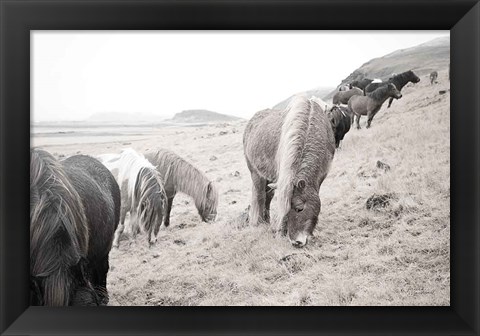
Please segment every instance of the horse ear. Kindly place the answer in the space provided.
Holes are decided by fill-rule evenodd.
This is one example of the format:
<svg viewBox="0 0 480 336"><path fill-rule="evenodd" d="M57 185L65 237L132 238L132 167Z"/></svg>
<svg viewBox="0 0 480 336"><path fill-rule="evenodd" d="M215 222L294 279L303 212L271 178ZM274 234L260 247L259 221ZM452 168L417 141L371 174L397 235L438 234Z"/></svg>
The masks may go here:
<svg viewBox="0 0 480 336"><path fill-rule="evenodd" d="M268 184L268 187L272 189L273 190L277 189L277 184L275 183L272 183Z"/></svg>
<svg viewBox="0 0 480 336"><path fill-rule="evenodd" d="M301 179L297 182L297 187L300 189L304 189L306 185L306 184L305 180Z"/></svg>

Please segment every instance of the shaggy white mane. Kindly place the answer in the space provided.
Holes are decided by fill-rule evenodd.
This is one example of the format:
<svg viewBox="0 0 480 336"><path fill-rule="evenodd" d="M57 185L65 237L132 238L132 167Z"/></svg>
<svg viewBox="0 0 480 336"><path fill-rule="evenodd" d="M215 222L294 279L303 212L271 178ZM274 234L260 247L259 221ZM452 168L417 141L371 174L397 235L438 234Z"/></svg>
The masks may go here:
<svg viewBox="0 0 480 336"><path fill-rule="evenodd" d="M119 154L109 154L99 155L97 158L112 172L120 187L126 182L128 183L128 195L133 197L135 189L135 184L139 173L142 168L146 168L155 169L155 166L148 161L143 155L128 147Z"/></svg>

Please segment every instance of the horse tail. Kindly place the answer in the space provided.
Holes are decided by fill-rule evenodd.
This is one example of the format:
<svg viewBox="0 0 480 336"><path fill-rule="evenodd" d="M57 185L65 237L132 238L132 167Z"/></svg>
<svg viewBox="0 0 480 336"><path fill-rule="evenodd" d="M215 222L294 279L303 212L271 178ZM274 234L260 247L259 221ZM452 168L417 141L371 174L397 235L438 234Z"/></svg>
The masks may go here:
<svg viewBox="0 0 480 336"><path fill-rule="evenodd" d="M291 204L291 199L296 181L298 170L299 170L306 141L309 129L310 121L313 111L313 106L309 100L302 96L296 96L290 103L282 126L278 149L276 157L278 177L277 182L277 194L280 225L283 225L284 218L290 210Z"/></svg>

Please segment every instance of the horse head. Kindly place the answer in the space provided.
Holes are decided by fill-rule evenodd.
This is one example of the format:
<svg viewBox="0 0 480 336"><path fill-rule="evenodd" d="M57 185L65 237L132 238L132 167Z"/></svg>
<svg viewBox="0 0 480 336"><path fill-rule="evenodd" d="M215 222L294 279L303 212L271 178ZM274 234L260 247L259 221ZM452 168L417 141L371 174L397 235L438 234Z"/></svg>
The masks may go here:
<svg viewBox="0 0 480 336"><path fill-rule="evenodd" d="M201 217L204 222L210 222L216 219L217 212L218 198L218 192L214 183L213 182L209 182L206 189L205 198L200 209L199 213Z"/></svg>
<svg viewBox="0 0 480 336"><path fill-rule="evenodd" d="M398 99L402 97L402 94L400 92L393 83L389 83L387 87L389 96L394 98Z"/></svg>
<svg viewBox="0 0 480 336"><path fill-rule="evenodd" d="M314 228L316 227L320 210L321 204L318 192L312 185L308 185L304 179L300 179L294 184L290 202L289 210L282 220L281 231L282 235L287 235L289 240L294 247L302 247L306 245L310 236L312 236ZM268 186L273 189L277 188L275 183Z"/></svg>
<svg viewBox="0 0 480 336"><path fill-rule="evenodd" d="M413 74L415 73L411 70L408 71L409 78L412 83L417 83L421 80L420 79L416 74Z"/></svg>

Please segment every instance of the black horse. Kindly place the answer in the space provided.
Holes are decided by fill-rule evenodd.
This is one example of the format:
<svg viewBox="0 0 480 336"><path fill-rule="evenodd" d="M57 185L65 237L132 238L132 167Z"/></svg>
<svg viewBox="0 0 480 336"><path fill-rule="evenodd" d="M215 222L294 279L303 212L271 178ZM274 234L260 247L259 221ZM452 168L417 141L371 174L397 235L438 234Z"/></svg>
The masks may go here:
<svg viewBox="0 0 480 336"><path fill-rule="evenodd" d="M327 110L327 115L330 120L334 132L336 149L338 148L340 143L344 138L345 134L350 130L351 124L351 120L352 120L349 109L345 106L335 105L328 112Z"/></svg>
<svg viewBox="0 0 480 336"><path fill-rule="evenodd" d="M379 83L371 83L365 87L365 95L374 91L378 88L384 86L388 85L390 83L394 84L398 91L401 91L406 84L410 82L414 83L418 83L421 79L410 70L394 76L385 82ZM387 108L391 107L394 97L390 97Z"/></svg>
<svg viewBox="0 0 480 336"><path fill-rule="evenodd" d="M31 305L61 306L72 305L100 305L108 303L108 294L106 288L106 278L109 267L108 256L112 243L115 229L119 222L120 200L120 190L111 173L96 159L86 156L74 156L60 163L48 152L32 148L31 152L30 175L30 246Z"/></svg>
<svg viewBox="0 0 480 336"><path fill-rule="evenodd" d="M364 79L352 81L349 85L350 89L353 89L351 88L356 87L362 90L363 90L374 80L367 78L362 78Z"/></svg>

